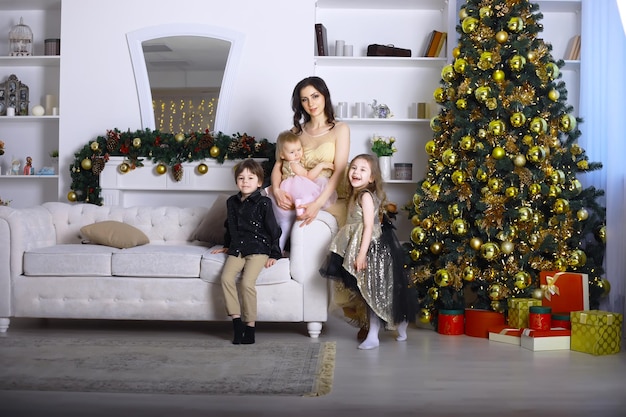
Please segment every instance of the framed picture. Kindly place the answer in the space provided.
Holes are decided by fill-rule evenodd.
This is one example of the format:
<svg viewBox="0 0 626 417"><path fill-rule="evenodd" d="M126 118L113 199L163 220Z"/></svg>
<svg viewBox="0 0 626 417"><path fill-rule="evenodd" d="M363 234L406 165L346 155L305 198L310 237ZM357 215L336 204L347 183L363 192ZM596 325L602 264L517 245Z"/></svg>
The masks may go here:
<svg viewBox="0 0 626 417"><path fill-rule="evenodd" d="M19 80L15 74L11 74L7 80L0 84L0 115L6 115L6 109L9 107L14 107L16 115L25 116L29 114L29 87L21 82Z"/></svg>

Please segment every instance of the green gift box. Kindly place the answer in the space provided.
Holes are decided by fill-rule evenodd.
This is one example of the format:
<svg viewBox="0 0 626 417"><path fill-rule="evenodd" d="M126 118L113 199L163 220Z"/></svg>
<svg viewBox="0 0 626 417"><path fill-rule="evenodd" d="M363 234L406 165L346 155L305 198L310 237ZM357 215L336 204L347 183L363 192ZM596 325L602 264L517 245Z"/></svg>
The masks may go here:
<svg viewBox="0 0 626 417"><path fill-rule="evenodd" d="M571 323L571 350L598 355L603 355L614 354L620 352L622 335L622 325L623 317L621 314L595 310L579 311L570 313Z"/></svg>
<svg viewBox="0 0 626 417"><path fill-rule="evenodd" d="M508 326L520 329L529 327L529 310L531 306L541 306L543 301L533 298L509 298L507 303L508 305Z"/></svg>

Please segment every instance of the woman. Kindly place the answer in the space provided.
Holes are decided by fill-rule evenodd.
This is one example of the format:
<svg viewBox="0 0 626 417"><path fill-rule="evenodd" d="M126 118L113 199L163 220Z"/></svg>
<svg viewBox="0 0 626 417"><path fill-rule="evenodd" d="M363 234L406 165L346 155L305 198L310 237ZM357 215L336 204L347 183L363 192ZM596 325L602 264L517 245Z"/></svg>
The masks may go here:
<svg viewBox="0 0 626 417"><path fill-rule="evenodd" d="M303 79L295 86L292 96L293 123L292 132L300 136L305 157L303 158L307 164L306 168L311 169L316 165L323 162L334 163L334 170L325 169L323 175L329 176L327 186L313 202L299 205L302 214L298 215L297 219L302 220L301 227L310 224L316 217L320 210L329 199L336 195L338 185L343 177L348 162L350 143L350 130L346 123L336 121L329 91L327 86L323 79L314 76ZM271 191L276 205L284 210L294 209L294 202L290 194L280 188L282 174L277 163L272 170L271 179ZM332 206L327 210L338 218L338 223L342 224L342 210L334 210Z"/></svg>

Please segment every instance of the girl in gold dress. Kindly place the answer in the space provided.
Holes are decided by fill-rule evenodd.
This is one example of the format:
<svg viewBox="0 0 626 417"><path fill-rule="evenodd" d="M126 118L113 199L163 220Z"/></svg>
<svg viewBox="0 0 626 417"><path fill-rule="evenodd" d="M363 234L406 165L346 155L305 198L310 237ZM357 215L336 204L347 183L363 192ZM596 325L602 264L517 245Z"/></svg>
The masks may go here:
<svg viewBox="0 0 626 417"><path fill-rule="evenodd" d="M338 281L352 294L342 300L344 312L348 311L347 306L351 304L354 315L348 316L357 326L364 326L362 311L367 311L366 319L369 330L366 338L357 348L362 349L373 349L379 346L379 332L382 320L388 328L396 327L398 341L406 341L408 321L414 316L416 300L408 294L408 279L403 264L403 251L395 235L390 221L383 211L386 196L382 188L382 180L377 160L372 155L362 154L355 157L348 166L349 195L347 204L348 210L346 223L332 240L328 260L319 272L324 276Z"/></svg>

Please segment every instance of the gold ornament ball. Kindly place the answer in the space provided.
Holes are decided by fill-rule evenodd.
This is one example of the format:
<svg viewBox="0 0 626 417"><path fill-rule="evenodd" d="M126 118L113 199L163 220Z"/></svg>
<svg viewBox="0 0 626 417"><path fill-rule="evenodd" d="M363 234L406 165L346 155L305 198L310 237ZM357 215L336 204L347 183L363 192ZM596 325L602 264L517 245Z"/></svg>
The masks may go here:
<svg viewBox="0 0 626 417"><path fill-rule="evenodd" d="M74 191L70 191L69 193L68 191L67 197L68 201L73 202L77 201L77 195Z"/></svg>
<svg viewBox="0 0 626 417"><path fill-rule="evenodd" d="M495 260L499 255L500 251L499 246L496 244L492 242L487 242L482 245L480 249L481 251L481 256L485 259L489 261Z"/></svg>
<svg viewBox="0 0 626 417"><path fill-rule="evenodd" d="M464 219L456 218L452 223L451 227L452 233L458 236L462 236L466 234L468 230L467 224Z"/></svg>
<svg viewBox="0 0 626 417"><path fill-rule="evenodd" d="M439 297L439 291L437 287L432 287L428 289L428 294L433 301L436 301Z"/></svg>
<svg viewBox="0 0 626 417"><path fill-rule="evenodd" d="M473 32L477 29L479 21L476 18L469 16L462 20L461 26L464 33L468 34Z"/></svg>
<svg viewBox="0 0 626 417"><path fill-rule="evenodd" d="M426 218L422 220L421 225L425 230L430 230L433 226L433 220L430 218Z"/></svg>
<svg viewBox="0 0 626 417"><path fill-rule="evenodd" d="M532 281L532 279L529 273L525 271L520 271L515 274L514 279L514 283L515 287L521 290L523 290L527 288L531 285Z"/></svg>
<svg viewBox="0 0 626 417"><path fill-rule="evenodd" d="M534 51L530 51L527 53L527 57L529 61L534 62L537 58L537 53Z"/></svg>
<svg viewBox="0 0 626 417"><path fill-rule="evenodd" d="M439 242L435 242L429 248L432 254L436 255L440 254L443 248L443 245Z"/></svg>
<svg viewBox="0 0 626 417"><path fill-rule="evenodd" d="M507 42L509 37L509 35L507 31L501 30L502 31L498 31L495 35L495 38L498 43L503 44Z"/></svg>
<svg viewBox="0 0 626 417"><path fill-rule="evenodd" d="M493 62L493 53L489 51L485 51L483 52L482 52L479 58L480 61L482 61L482 63L488 67L492 66Z"/></svg>
<svg viewBox="0 0 626 417"><path fill-rule="evenodd" d="M456 76L453 66L451 64L447 64L449 65L444 66L441 72L441 76L444 81L449 82L453 81Z"/></svg>
<svg viewBox="0 0 626 417"><path fill-rule="evenodd" d="M480 128L478 131L477 136L481 139L485 139L487 136L487 130L483 129L485 128Z"/></svg>
<svg viewBox="0 0 626 417"><path fill-rule="evenodd" d="M546 156L546 154L545 149L541 146L539 146L535 145L537 146L532 146L528 151L526 156L528 160L534 163L540 163L544 161Z"/></svg>
<svg viewBox="0 0 626 417"><path fill-rule="evenodd" d="M501 285L497 283L496 283L489 285L489 286L487 290L490 300L495 301L499 300L503 297L504 291Z"/></svg>
<svg viewBox="0 0 626 417"><path fill-rule="evenodd" d="M464 5L459 11L459 16L460 20L462 20L468 17L468 14L466 9Z"/></svg>
<svg viewBox="0 0 626 417"><path fill-rule="evenodd" d="M415 226L417 226L421 224L421 221L418 215L416 214L411 217L411 223Z"/></svg>
<svg viewBox="0 0 626 417"><path fill-rule="evenodd" d="M492 151L492 157L497 160L504 158L506 156L506 152L502 147L498 146L496 146Z"/></svg>
<svg viewBox="0 0 626 417"><path fill-rule="evenodd" d="M468 265L464 268L462 274L464 282L465 281L470 282L475 280L478 274L478 272L476 268Z"/></svg>
<svg viewBox="0 0 626 417"><path fill-rule="evenodd" d="M514 16L510 18L507 24L507 28L511 31L514 32L518 32L524 29L524 24L523 20L519 17Z"/></svg>
<svg viewBox="0 0 626 417"><path fill-rule="evenodd" d="M467 107L467 101L465 98L461 98L456 101L456 107L461 110L465 110Z"/></svg>
<svg viewBox="0 0 626 417"><path fill-rule="evenodd" d="M553 212L557 214L563 214L568 212L569 210L569 201L562 198L558 198L560 199L556 199L553 205Z"/></svg>
<svg viewBox="0 0 626 417"><path fill-rule="evenodd" d="M540 117L536 117L531 120L530 125L530 127L529 125L530 130L536 133L541 134L545 133L547 130L547 122L544 118Z"/></svg>
<svg viewBox="0 0 626 417"><path fill-rule="evenodd" d="M436 145L434 140L429 140L425 145L425 150L427 154L432 155L434 154L436 149Z"/></svg>
<svg viewBox="0 0 626 417"><path fill-rule="evenodd" d="M510 117L510 121L512 126L516 127L520 127L524 125L526 121L526 116L521 112L514 112Z"/></svg>
<svg viewBox="0 0 626 417"><path fill-rule="evenodd" d="M491 7L492 6L484 6L479 9L479 15L481 19L484 19L492 16L493 15L493 11Z"/></svg>
<svg viewBox="0 0 626 417"><path fill-rule="evenodd" d="M421 255L420 251L416 249L412 249L410 252L410 256L413 262L414 260L414 262L418 261Z"/></svg>
<svg viewBox="0 0 626 417"><path fill-rule="evenodd" d="M528 222L532 221L533 215L533 210L529 207L520 207L518 210L518 219L522 222Z"/></svg>
<svg viewBox="0 0 626 417"><path fill-rule="evenodd" d="M539 288L537 288L532 291L532 298L540 300L544 299L543 298L543 291Z"/></svg>
<svg viewBox="0 0 626 417"><path fill-rule="evenodd" d="M435 90L433 93L433 98L434 98L436 102L441 103L445 101L445 93L443 88L439 87L435 89Z"/></svg>
<svg viewBox="0 0 626 417"><path fill-rule="evenodd" d="M458 160L457 154L451 149L447 149L443 152L441 160L446 166L453 166L457 164Z"/></svg>
<svg viewBox="0 0 626 417"><path fill-rule="evenodd" d="M180 133L179 133L175 135L175 140L178 142L180 142L184 140L185 138L184 134Z"/></svg>
<svg viewBox="0 0 626 417"><path fill-rule="evenodd" d="M529 135L524 135L522 139L522 143L528 146L532 146L534 144L534 140L533 136Z"/></svg>
<svg viewBox="0 0 626 417"><path fill-rule="evenodd" d="M569 114L568 114L561 116L560 120L559 127L563 132L568 132L576 128L577 123L576 119L573 115Z"/></svg>
<svg viewBox="0 0 626 417"><path fill-rule="evenodd" d="M455 47L452 51L452 55L455 59L459 57L461 53L461 52L459 47Z"/></svg>
<svg viewBox="0 0 626 417"><path fill-rule="evenodd" d="M210 149L210 156L214 158L217 158L220 154L221 152L219 147L214 145Z"/></svg>
<svg viewBox="0 0 626 417"><path fill-rule="evenodd" d="M130 167L128 163L121 163L118 167L119 172L123 174L127 173L130 169Z"/></svg>
<svg viewBox="0 0 626 417"><path fill-rule="evenodd" d="M518 154L514 157L513 162L516 167L521 167L525 166L526 162L526 157L522 154Z"/></svg>
<svg viewBox="0 0 626 417"><path fill-rule="evenodd" d="M504 81L506 76L505 75L504 71L500 70L494 70L492 74L492 79L496 82L502 82Z"/></svg>
<svg viewBox="0 0 626 417"><path fill-rule="evenodd" d="M414 227L411 233L411 239L414 243L418 244L422 243L425 239L426 237L426 233L423 228L419 227Z"/></svg>
<svg viewBox="0 0 626 417"><path fill-rule="evenodd" d="M512 187L507 187L505 190L505 196L509 198L514 198L518 196L519 194L519 190L517 187L511 186Z"/></svg>
<svg viewBox="0 0 626 417"><path fill-rule="evenodd" d="M611 289L611 285L607 278L602 278L598 283L598 287L602 289L603 289L603 291L601 295L601 297L605 297L609 294Z"/></svg>
<svg viewBox="0 0 626 417"><path fill-rule="evenodd" d="M483 243L481 239L477 237L472 237L474 238L470 239L470 247L475 250L478 251L481 247Z"/></svg>
<svg viewBox="0 0 626 417"><path fill-rule="evenodd" d="M431 319L431 314L430 310L426 308L422 308L420 311L419 316L419 322L425 324L426 324L430 323Z"/></svg>
<svg viewBox="0 0 626 417"><path fill-rule="evenodd" d="M579 170L585 171L589 169L588 161L586 160L582 160L578 162L577 161L577 166Z"/></svg>
<svg viewBox="0 0 626 417"><path fill-rule="evenodd" d="M461 210L458 204L455 203L448 206L448 211L451 216L456 217L460 216L461 212Z"/></svg>
<svg viewBox="0 0 626 417"><path fill-rule="evenodd" d="M479 168L476 173L476 179L481 182L483 182L487 181L488 177L488 174L481 168Z"/></svg>
<svg viewBox="0 0 626 417"><path fill-rule="evenodd" d="M573 267L581 267L585 265L587 260L587 256L586 256L585 252L580 249L579 249L572 251L572 252L569 257L568 260L569 265Z"/></svg>
<svg viewBox="0 0 626 417"><path fill-rule="evenodd" d="M546 72L548 76L551 80L554 80L558 78L560 74L560 70L558 66L554 63L552 62L547 64L546 65Z"/></svg>
<svg viewBox="0 0 626 417"><path fill-rule="evenodd" d="M430 121L430 126L432 131L436 132L440 131L442 129L441 124L441 118L438 116L434 116Z"/></svg>
<svg viewBox="0 0 626 417"><path fill-rule="evenodd" d="M157 174L160 175L162 175L166 173L167 172L167 168L166 165L162 164L158 164L155 169Z"/></svg>
<svg viewBox="0 0 626 417"><path fill-rule="evenodd" d="M520 55L514 55L509 61L509 67L514 71L521 71L524 67L526 63L526 58Z"/></svg>
<svg viewBox="0 0 626 417"><path fill-rule="evenodd" d="M433 184L429 189L429 191L436 197L434 198L438 197L441 190L441 188L439 184Z"/></svg>
<svg viewBox="0 0 626 417"><path fill-rule="evenodd" d="M490 178L487 183L488 189L493 192L496 193L500 191L503 185L502 179L498 178Z"/></svg>
<svg viewBox="0 0 626 417"><path fill-rule="evenodd" d="M555 270L562 272L563 272L567 270L568 266L567 260L561 257L560 257L555 260L553 265L554 265Z"/></svg>
<svg viewBox="0 0 626 417"><path fill-rule="evenodd" d="M549 187L548 196L551 197L556 197L560 195L562 191L561 187L558 185L550 185Z"/></svg>
<svg viewBox="0 0 626 417"><path fill-rule="evenodd" d="M457 185L460 185L464 183L466 179L465 173L460 170L456 170L452 173L451 178L452 182Z"/></svg>
<svg viewBox="0 0 626 417"><path fill-rule="evenodd" d="M459 148L466 151L469 151L473 149L475 144L474 138L471 136L467 135L462 137L459 143Z"/></svg>
<svg viewBox="0 0 626 417"><path fill-rule="evenodd" d="M548 92L548 98L553 101L555 102L559 100L560 94L557 90L553 89Z"/></svg>
<svg viewBox="0 0 626 417"><path fill-rule="evenodd" d="M208 166L204 163L202 163L198 165L197 168L198 173L202 175L206 174L208 171Z"/></svg>
<svg viewBox="0 0 626 417"><path fill-rule="evenodd" d="M513 242L509 241L505 241L500 245L502 253L508 255L512 253L514 249L514 245Z"/></svg>
<svg viewBox="0 0 626 417"><path fill-rule="evenodd" d="M505 132L505 125L503 121L498 119L490 121L489 124L489 130L493 135L498 136L503 135Z"/></svg>
<svg viewBox="0 0 626 417"><path fill-rule="evenodd" d="M588 219L589 215L589 213L587 209L586 208L582 208L578 210L576 215L578 220L580 221L584 221Z"/></svg>
<svg viewBox="0 0 626 417"><path fill-rule="evenodd" d="M453 65L455 72L460 74L464 73L466 68L468 64L467 62L468 61L463 58L460 58L456 59Z"/></svg>
<svg viewBox="0 0 626 417"><path fill-rule="evenodd" d="M570 149L570 152L571 154L576 156L582 154L583 151L579 144L573 144Z"/></svg>
<svg viewBox="0 0 626 417"><path fill-rule="evenodd" d="M606 226L603 226L599 228L596 233L596 238L601 242L605 244L606 244Z"/></svg>
<svg viewBox="0 0 626 417"><path fill-rule="evenodd" d="M134 138L132 142L132 146L135 148L139 148L141 145L141 138L137 137L135 138Z"/></svg>
<svg viewBox="0 0 626 417"><path fill-rule="evenodd" d="M488 86L481 86L476 89L474 93L476 99L481 102L485 102L489 97L491 93L491 88Z"/></svg>
<svg viewBox="0 0 626 417"><path fill-rule="evenodd" d="M86 158L81 161L81 165L82 169L86 170L90 170L92 167L92 162L90 158Z"/></svg>
<svg viewBox="0 0 626 417"><path fill-rule="evenodd" d="M448 271L445 269L440 269L436 272L434 280L436 284L440 287L446 287L450 285L451 281L450 275Z"/></svg>
<svg viewBox="0 0 626 417"><path fill-rule="evenodd" d="M99 143L96 141L92 141L90 145L90 149L95 152L97 152L99 149Z"/></svg>

